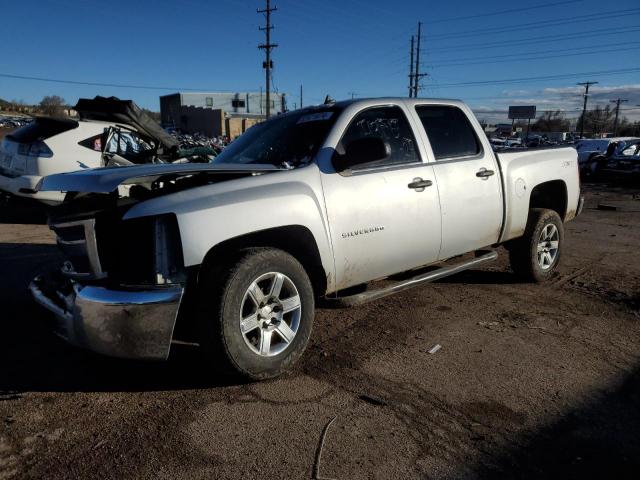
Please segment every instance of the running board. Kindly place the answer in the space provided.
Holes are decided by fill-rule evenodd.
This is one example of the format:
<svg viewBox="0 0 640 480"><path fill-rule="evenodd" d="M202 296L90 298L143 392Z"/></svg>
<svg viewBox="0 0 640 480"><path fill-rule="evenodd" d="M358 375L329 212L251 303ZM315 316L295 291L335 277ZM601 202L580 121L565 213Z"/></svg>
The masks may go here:
<svg viewBox="0 0 640 480"><path fill-rule="evenodd" d="M474 259L454 265L441 267L435 270L415 276L411 278L397 282L379 289L343 297L331 298L329 297L325 299L333 306L338 307L351 307L359 305L391 295L420 285L426 283L432 282L493 261L497 259L498 255L496 251L478 251Z"/></svg>

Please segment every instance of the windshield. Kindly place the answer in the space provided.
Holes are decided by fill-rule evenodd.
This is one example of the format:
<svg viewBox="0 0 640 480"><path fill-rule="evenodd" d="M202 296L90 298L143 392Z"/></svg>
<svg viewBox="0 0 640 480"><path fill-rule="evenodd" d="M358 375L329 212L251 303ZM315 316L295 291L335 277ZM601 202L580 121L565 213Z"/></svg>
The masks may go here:
<svg viewBox="0 0 640 480"><path fill-rule="evenodd" d="M310 161L322 145L341 110L338 106L330 106L292 112L276 117L252 127L225 148L221 154L216 157L215 163L236 164L271 164L279 166L285 164L293 166Z"/></svg>

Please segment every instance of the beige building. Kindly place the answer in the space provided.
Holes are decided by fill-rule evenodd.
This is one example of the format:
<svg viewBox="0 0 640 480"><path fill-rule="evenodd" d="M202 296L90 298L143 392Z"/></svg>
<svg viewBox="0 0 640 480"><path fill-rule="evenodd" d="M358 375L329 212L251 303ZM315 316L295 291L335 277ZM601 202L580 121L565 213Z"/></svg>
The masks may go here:
<svg viewBox="0 0 640 480"><path fill-rule="evenodd" d="M160 97L161 123L164 128L174 128L186 133L200 133L210 137L223 136L236 137L257 123L265 119L266 105L266 96L258 92L246 93L177 93ZM270 101L271 114L274 115L286 111L286 104L285 95L280 93L272 93Z"/></svg>

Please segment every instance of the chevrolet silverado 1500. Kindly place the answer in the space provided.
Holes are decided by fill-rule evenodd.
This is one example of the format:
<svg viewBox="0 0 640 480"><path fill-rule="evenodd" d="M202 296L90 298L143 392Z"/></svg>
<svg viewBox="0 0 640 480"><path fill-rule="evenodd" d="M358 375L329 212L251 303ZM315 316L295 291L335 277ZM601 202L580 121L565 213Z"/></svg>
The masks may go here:
<svg viewBox="0 0 640 480"><path fill-rule="evenodd" d="M221 367L255 380L277 376L302 355L311 333L317 297L345 306L355 305L495 260L498 244L507 247L514 273L539 282L553 275L564 247L563 224L577 216L582 207L576 151L571 148L507 151L496 155L470 109L460 101L383 98L334 103L298 110L278 116L249 129L210 165L149 165L95 169L46 177L37 188L42 191L67 191L64 203L51 211L50 224L67 259L60 271L35 278L30 287L35 300L56 314L58 334L74 344L111 356L146 359L166 359L177 331L193 332L207 359L207 368ZM404 272L401 280L375 282ZM456 257L472 252L476 255L464 260Z"/></svg>

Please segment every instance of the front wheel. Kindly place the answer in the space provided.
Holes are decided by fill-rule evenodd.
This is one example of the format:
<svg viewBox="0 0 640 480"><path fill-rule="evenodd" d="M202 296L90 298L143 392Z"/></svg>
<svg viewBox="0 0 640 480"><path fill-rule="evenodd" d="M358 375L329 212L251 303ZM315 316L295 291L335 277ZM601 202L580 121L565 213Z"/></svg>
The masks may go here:
<svg viewBox="0 0 640 480"><path fill-rule="evenodd" d="M555 211L546 209L531 209L524 235L511 244L509 250L511 267L518 276L531 281L540 282L548 280L553 274L559 263L564 240L563 222Z"/></svg>
<svg viewBox="0 0 640 480"><path fill-rule="evenodd" d="M218 367L252 380L262 380L280 375L302 355L310 337L314 315L314 297L311 283L302 265L292 256L281 250L261 248L242 251L232 265L204 266L199 287L198 321L200 342L213 368Z"/></svg>

